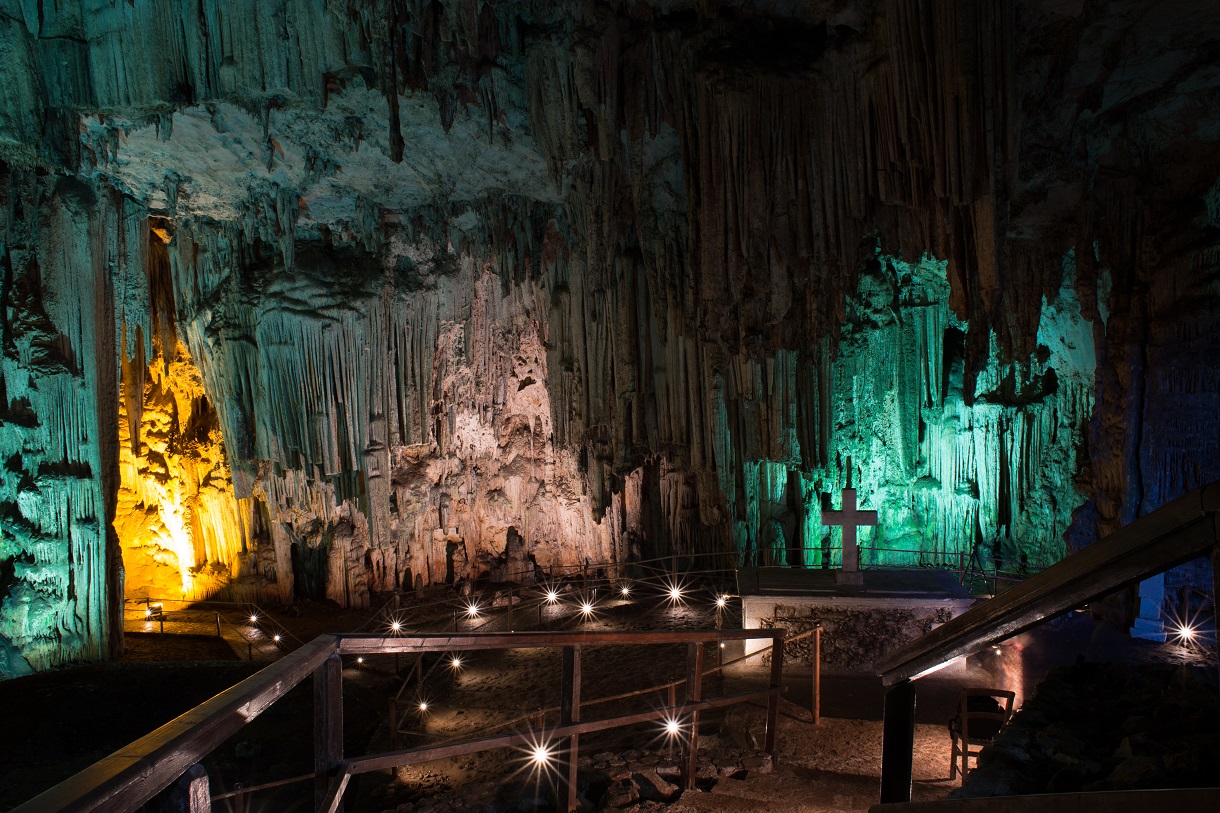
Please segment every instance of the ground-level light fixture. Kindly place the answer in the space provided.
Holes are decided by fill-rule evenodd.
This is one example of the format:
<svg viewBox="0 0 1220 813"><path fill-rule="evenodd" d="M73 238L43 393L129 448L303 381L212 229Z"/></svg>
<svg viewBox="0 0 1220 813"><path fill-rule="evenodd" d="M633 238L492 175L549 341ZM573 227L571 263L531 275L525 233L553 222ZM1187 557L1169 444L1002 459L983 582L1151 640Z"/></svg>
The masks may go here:
<svg viewBox="0 0 1220 813"><path fill-rule="evenodd" d="M718 608L723 608L726 606L728 599L725 595L719 595L716 600L716 604Z"/></svg>
<svg viewBox="0 0 1220 813"><path fill-rule="evenodd" d="M466 606L466 615L470 618L475 618L479 616L480 612L480 606L476 603L471 603Z"/></svg>
<svg viewBox="0 0 1220 813"><path fill-rule="evenodd" d="M450 666L456 670L461 668L462 660L459 656L455 655L450 658Z"/></svg>
<svg viewBox="0 0 1220 813"><path fill-rule="evenodd" d="M580 610L583 615L588 616L592 615L594 611L593 605L586 599L581 605Z"/></svg>
<svg viewBox="0 0 1220 813"><path fill-rule="evenodd" d="M536 765L544 765L549 763L552 758L552 753L551 749L547 743L538 743L533 745L530 751L530 759Z"/></svg>
<svg viewBox="0 0 1220 813"><path fill-rule="evenodd" d="M364 661L364 659L361 655L356 658L356 663L359 665L363 665Z"/></svg>
<svg viewBox="0 0 1220 813"><path fill-rule="evenodd" d="M553 589L548 589L545 594L545 598L548 603L553 604L558 601L558 593Z"/></svg>
<svg viewBox="0 0 1220 813"><path fill-rule="evenodd" d="M256 615L252 613L249 617L249 622L252 624L257 623L258 619L257 613Z"/></svg>
<svg viewBox="0 0 1220 813"><path fill-rule="evenodd" d="M273 642L276 643L280 643L282 639L281 635L277 633L273 637Z"/></svg>
<svg viewBox="0 0 1220 813"><path fill-rule="evenodd" d="M1196 633L1195 628L1189 624L1182 624L1176 629L1176 634L1182 641L1190 642L1194 640Z"/></svg>
<svg viewBox="0 0 1220 813"><path fill-rule="evenodd" d="M420 700L418 704L418 708L420 712L426 712L428 709L428 704L426 700Z"/></svg>
<svg viewBox="0 0 1220 813"><path fill-rule="evenodd" d="M667 735L671 736L677 736L680 732L681 726L679 720L676 718L667 718L664 723L664 730Z"/></svg>
<svg viewBox="0 0 1220 813"><path fill-rule="evenodd" d="M625 597L630 596L630 587L625 585L620 588L620 594Z"/></svg>
<svg viewBox="0 0 1220 813"><path fill-rule="evenodd" d="M396 633L401 631L402 626L401 621L395 620L391 622L390 627L391 631Z"/></svg>

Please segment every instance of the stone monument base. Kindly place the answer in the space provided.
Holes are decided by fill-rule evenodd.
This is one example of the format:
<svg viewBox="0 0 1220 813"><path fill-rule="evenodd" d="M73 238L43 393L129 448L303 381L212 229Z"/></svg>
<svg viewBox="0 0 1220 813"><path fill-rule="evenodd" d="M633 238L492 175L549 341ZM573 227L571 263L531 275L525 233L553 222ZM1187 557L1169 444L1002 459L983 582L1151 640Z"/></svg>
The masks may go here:
<svg viewBox="0 0 1220 813"><path fill-rule="evenodd" d="M819 621L822 625L822 669L827 672L871 672L882 656L964 612L976 603L976 598L961 586L951 572L928 570L861 570L862 585L840 584L835 570L805 570L789 568L751 568L737 572L743 607L743 628L783 627L793 635L810 629ZM811 664L811 638L792 643L785 651L785 662ZM764 642L747 642L747 652L761 648Z"/></svg>

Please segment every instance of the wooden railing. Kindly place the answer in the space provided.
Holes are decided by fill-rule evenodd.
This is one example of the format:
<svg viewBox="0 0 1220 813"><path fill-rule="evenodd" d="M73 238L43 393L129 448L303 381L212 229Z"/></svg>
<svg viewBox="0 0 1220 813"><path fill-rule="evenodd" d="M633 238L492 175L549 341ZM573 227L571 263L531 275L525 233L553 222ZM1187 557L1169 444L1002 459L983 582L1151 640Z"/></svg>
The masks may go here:
<svg viewBox="0 0 1220 813"><path fill-rule="evenodd" d="M929 803L910 805L915 696L914 681L963 656L969 655L1114 591L1201 556L1211 554L1214 584L1220 577L1220 482L1215 482L1187 494L955 618L891 654L878 666L883 682L888 688L884 707L881 803L872 810L887 813L924 811ZM971 800L976 806L962 806L958 800L941 802L946 813L956 810L1001 811L1104 808L1022 806L1005 798ZM1220 792L1211 791L1213 802L1220 802ZM1219 803L1208 809L1220 809Z"/></svg>
<svg viewBox="0 0 1220 813"><path fill-rule="evenodd" d="M682 778L687 788L693 784L700 712L750 701L767 700L766 750L774 756L779 699L782 692L783 629L675 632L591 632L447 633L392 636L372 635L323 635L294 651L268 667L14 809L13 813L133 811L152 801L163 808L202 813L210 810L207 778L198 762L312 674L314 689L314 771L316 811L336 812L352 777L365 773L499 748L528 746L541 737L554 744L559 789L557 800L559 811L574 811L580 735L653 721L681 719L684 749ZM517 648L561 648L562 654L560 724L543 732L517 731L434 745L349 758L343 752L342 656L507 649ZM686 643L689 651L683 703L595 720L581 719L581 651L590 646L668 644ZM706 643L769 638L773 653L768 687L711 698L703 698L704 651Z"/></svg>

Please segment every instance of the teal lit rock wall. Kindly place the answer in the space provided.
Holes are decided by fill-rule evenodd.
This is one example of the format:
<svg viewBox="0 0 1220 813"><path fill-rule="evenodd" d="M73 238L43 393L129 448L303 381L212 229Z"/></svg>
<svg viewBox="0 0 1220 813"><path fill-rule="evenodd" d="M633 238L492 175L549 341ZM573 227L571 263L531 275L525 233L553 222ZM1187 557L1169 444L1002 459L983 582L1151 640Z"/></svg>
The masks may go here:
<svg viewBox="0 0 1220 813"><path fill-rule="evenodd" d="M945 263L927 259L911 264L881 255L860 277L858 292L849 300L836 351L784 352L761 365L741 365L738 375L718 379L716 460L720 487L733 517L734 549L759 561L817 566L839 564L840 532L820 525L824 493L838 509L839 491L849 483L858 489L861 505L879 511L879 526L860 530L864 564L954 566L979 543L983 556L996 556L1011 565L1045 566L1065 554L1064 535L1085 498L1075 481L1093 404L1094 355L1092 325L1083 317L1074 289L1075 266L1070 257L1063 262L1063 286L1042 308L1036 352L1024 361L1004 361L994 343L990 360L968 390L964 380L963 339L968 326L949 310ZM766 409L771 431L763 438L751 431L750 411Z"/></svg>
<svg viewBox="0 0 1220 813"><path fill-rule="evenodd" d="M15 172L0 175L6 205L0 209L0 265L4 280L3 375L0 384L0 455L4 467L0 487L0 651L8 653L8 674L19 674L26 666L42 670L69 659L106 657L122 630L115 625L122 598L122 573L113 526L117 480L117 385L119 340L125 315L138 314L131 328L146 322L147 290L143 260L146 231L142 208L71 178L50 178Z"/></svg>

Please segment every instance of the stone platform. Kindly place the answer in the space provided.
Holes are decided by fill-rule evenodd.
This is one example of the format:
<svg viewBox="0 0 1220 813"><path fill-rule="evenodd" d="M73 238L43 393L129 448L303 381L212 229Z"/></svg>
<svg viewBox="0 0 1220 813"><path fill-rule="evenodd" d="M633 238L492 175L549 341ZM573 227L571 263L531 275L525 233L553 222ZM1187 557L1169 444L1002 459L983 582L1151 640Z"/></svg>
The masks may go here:
<svg viewBox="0 0 1220 813"><path fill-rule="evenodd" d="M969 609L977 600L950 572L924 569L883 569L859 571L861 584L844 584L835 569L751 568L738 570L738 584L742 602L742 623L745 628L782 627L795 634L812 628L815 622L822 622L822 669L833 672L868 672L883 655ZM811 663L810 639L794 643L785 657L789 663Z"/></svg>

